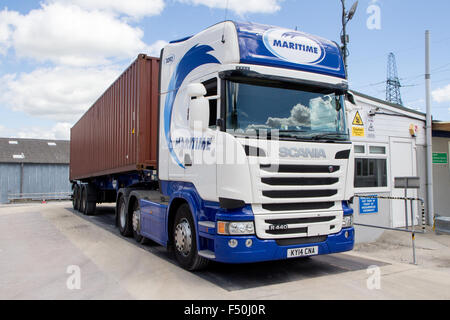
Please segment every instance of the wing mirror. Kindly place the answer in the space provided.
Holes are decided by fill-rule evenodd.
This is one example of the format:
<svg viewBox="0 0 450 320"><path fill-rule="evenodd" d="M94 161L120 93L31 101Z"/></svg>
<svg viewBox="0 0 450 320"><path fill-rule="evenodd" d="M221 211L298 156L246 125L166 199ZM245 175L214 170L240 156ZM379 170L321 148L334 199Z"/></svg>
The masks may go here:
<svg viewBox="0 0 450 320"><path fill-rule="evenodd" d="M209 101L204 97L207 93L206 89L204 85L200 83L192 83L187 86L187 94L190 99L189 106L189 123L190 129L195 130L199 130L204 131L208 128L209 120Z"/></svg>
<svg viewBox="0 0 450 320"><path fill-rule="evenodd" d="M346 91L345 95L347 100L354 105L356 105L356 102L354 96L350 91Z"/></svg>

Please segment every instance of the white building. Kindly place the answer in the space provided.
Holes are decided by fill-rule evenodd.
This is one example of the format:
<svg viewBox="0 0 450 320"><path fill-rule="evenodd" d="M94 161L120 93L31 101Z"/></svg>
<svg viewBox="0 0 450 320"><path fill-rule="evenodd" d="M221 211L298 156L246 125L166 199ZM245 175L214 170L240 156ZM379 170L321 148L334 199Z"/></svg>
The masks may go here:
<svg viewBox="0 0 450 320"><path fill-rule="evenodd" d="M426 114L359 93L353 91L356 105L349 104L348 121L355 154L355 194L400 197L404 197L404 190L394 188L394 177L417 176L421 177L421 188L417 190L410 190L408 196L420 197L426 201L426 151L425 147L426 139L425 133ZM356 223L389 227L405 227L405 205L403 200L361 199L356 196L352 205ZM362 242L373 241L382 234L383 230L379 229L356 226L356 242ZM414 207L417 219L416 223L421 221L420 205L417 201Z"/></svg>

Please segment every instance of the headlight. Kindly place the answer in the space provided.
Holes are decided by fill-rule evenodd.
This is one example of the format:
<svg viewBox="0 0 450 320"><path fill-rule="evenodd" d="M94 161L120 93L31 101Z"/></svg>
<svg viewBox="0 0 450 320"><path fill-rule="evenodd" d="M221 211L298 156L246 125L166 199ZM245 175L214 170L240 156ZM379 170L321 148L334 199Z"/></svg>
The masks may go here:
<svg viewBox="0 0 450 320"><path fill-rule="evenodd" d="M354 226L353 225L353 215L347 215L343 217L343 223L342 228L346 228Z"/></svg>
<svg viewBox="0 0 450 320"><path fill-rule="evenodd" d="M220 221L218 222L217 223L217 233L223 235L250 235L255 233L254 227L254 223L252 221L250 222L230 222Z"/></svg>

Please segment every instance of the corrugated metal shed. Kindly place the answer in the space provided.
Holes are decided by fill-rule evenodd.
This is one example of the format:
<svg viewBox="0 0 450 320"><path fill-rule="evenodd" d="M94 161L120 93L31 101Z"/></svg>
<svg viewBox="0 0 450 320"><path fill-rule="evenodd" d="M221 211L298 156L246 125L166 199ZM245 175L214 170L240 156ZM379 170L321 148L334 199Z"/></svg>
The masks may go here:
<svg viewBox="0 0 450 320"><path fill-rule="evenodd" d="M0 203L4 203L8 202L8 198L11 194L64 193L71 192L71 186L69 180L69 156L70 142L58 140L24 139L8 138L0 138Z"/></svg>

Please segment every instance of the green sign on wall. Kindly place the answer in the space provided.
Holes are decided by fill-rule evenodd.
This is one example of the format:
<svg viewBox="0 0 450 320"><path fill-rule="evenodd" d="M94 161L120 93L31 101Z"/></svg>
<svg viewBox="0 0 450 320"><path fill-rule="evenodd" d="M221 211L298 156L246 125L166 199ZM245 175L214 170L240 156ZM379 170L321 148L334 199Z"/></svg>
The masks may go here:
<svg viewBox="0 0 450 320"><path fill-rule="evenodd" d="M448 162L448 157L447 153L433 153L432 158L433 165L434 164L447 164Z"/></svg>

